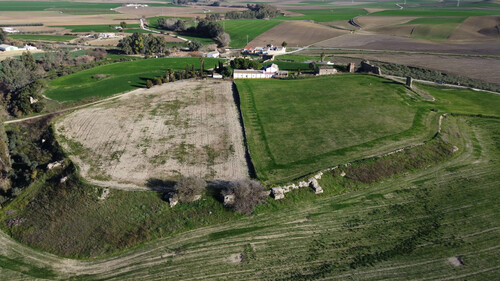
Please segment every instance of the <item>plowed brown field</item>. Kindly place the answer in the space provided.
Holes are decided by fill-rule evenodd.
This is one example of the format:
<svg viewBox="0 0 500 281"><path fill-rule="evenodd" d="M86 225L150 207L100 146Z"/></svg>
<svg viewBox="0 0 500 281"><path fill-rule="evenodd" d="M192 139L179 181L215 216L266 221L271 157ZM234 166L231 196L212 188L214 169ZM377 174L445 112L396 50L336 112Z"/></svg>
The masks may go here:
<svg viewBox="0 0 500 281"><path fill-rule="evenodd" d="M140 89L104 103L76 111L66 116L55 124L62 146L71 154L70 158L79 165L81 174L92 183L126 189L139 189L151 183L155 179L172 180L181 175L202 177L208 180L230 180L248 177L248 169L245 162L242 132L239 121L237 109L233 99L232 82L223 81L188 81L184 80L147 89Z"/></svg>
<svg viewBox="0 0 500 281"><path fill-rule="evenodd" d="M319 24L303 21L286 21L274 27L257 37L248 44L251 46L264 46L267 44L280 45L284 41L288 42L288 46L307 46L312 44L348 33L349 31L332 28Z"/></svg>

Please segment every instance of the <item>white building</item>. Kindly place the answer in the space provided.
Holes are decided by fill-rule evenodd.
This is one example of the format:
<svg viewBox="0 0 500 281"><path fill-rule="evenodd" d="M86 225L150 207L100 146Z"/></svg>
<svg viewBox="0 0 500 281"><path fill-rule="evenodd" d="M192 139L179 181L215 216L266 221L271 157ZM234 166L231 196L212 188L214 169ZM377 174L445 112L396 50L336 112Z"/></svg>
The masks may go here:
<svg viewBox="0 0 500 281"><path fill-rule="evenodd" d="M236 79L246 78L257 79L266 79L278 77L287 77L289 72L285 71L279 71L279 67L275 64L271 64L271 65L261 70L248 69L246 70L239 70L237 69L233 71L233 78Z"/></svg>
<svg viewBox="0 0 500 281"><path fill-rule="evenodd" d="M2 28L4 32L9 33L17 33L20 31L18 30L17 30L11 27L4 27Z"/></svg>
<svg viewBox="0 0 500 281"><path fill-rule="evenodd" d="M206 54L206 57L209 58L219 58L220 54L217 49L213 51Z"/></svg>
<svg viewBox="0 0 500 281"><path fill-rule="evenodd" d="M14 46L3 44L1 44L0 47L0 51L14 51L19 50L19 48Z"/></svg>
<svg viewBox="0 0 500 281"><path fill-rule="evenodd" d="M108 38L112 38L116 37L116 34L114 33L99 33L98 36L98 38L104 38L102 39Z"/></svg>

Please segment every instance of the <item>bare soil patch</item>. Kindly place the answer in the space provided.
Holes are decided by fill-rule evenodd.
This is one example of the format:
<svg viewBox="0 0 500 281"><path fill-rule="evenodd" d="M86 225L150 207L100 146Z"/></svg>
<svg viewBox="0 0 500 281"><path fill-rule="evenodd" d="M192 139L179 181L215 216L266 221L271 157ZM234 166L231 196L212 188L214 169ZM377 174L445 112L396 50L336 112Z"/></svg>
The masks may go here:
<svg viewBox="0 0 500 281"><path fill-rule="evenodd" d="M468 18L454 30L449 39L452 40L468 40L472 39L483 40L489 40L493 39L500 40L500 16L475 16Z"/></svg>
<svg viewBox="0 0 500 281"><path fill-rule="evenodd" d="M370 30L370 29L389 26L392 25L397 25L406 23L416 18L414 17L389 16L360 16L355 18L356 23L361 26L361 28Z"/></svg>
<svg viewBox="0 0 500 281"><path fill-rule="evenodd" d="M230 180L248 177L248 169L246 165L242 131L239 121L237 109L233 99L232 83L227 81L184 80L147 89L140 89L101 104L79 110L68 115L57 122L55 127L62 145L71 155L70 158L79 165L81 174L92 183L126 189L145 188L152 179L175 180L181 175L202 177L208 180Z"/></svg>
<svg viewBox="0 0 500 281"><path fill-rule="evenodd" d="M267 44L280 45L284 41L288 42L288 46L307 46L317 42L348 33L349 31L327 27L323 25L304 21L286 21L274 27L257 37L248 44L251 46L264 46Z"/></svg>
<svg viewBox="0 0 500 281"><path fill-rule="evenodd" d="M16 57L17 56L21 56L24 51L20 50L22 51L16 51L4 52L0 51L0 61L2 61L8 58ZM32 50L29 52L34 53L40 53L44 51L40 50Z"/></svg>
<svg viewBox="0 0 500 281"><path fill-rule="evenodd" d="M317 47L328 48L347 48L360 49L383 50L405 51L430 52L469 54L500 55L500 40L495 40L479 42L470 41L462 43L438 42L432 42L426 40L379 34L375 34L370 32L357 32L354 34L345 34L313 45Z"/></svg>
<svg viewBox="0 0 500 281"><path fill-rule="evenodd" d="M138 24L139 20L123 20L124 15L116 14L88 15L76 15L62 14L56 11L31 11L15 12L7 11L9 12L2 11L0 14L0 24L18 24L41 23L46 26L69 25L92 25L115 24L119 24L121 20L131 24Z"/></svg>

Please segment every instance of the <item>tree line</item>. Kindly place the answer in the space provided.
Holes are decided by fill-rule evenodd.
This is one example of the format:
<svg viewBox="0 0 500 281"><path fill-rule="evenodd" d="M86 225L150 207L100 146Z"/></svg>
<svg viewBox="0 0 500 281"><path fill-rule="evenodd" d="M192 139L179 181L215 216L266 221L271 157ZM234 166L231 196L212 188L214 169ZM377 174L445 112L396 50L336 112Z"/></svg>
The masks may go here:
<svg viewBox="0 0 500 281"><path fill-rule="evenodd" d="M158 18L158 24L159 28L166 30L173 31L189 35L200 37L212 38L218 42L219 46L228 46L230 42L230 37L228 33L226 33L222 25L215 21L221 17L217 16L208 15L206 19L201 19L197 18L198 22L196 26L187 27L184 21L180 19L172 18Z"/></svg>
<svg viewBox="0 0 500 281"><path fill-rule="evenodd" d="M280 15L279 11L276 7L266 4L247 4L248 10L240 12L238 11L230 11L225 14L225 19L259 19L272 18Z"/></svg>

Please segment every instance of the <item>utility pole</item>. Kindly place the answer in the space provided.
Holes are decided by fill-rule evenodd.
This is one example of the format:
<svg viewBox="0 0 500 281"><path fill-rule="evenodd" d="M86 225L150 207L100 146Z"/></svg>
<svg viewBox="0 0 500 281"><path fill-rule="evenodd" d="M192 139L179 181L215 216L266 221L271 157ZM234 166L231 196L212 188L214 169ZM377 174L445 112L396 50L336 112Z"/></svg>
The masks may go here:
<svg viewBox="0 0 500 281"><path fill-rule="evenodd" d="M461 0L457 0L457 7L459 7L460 1Z"/></svg>

